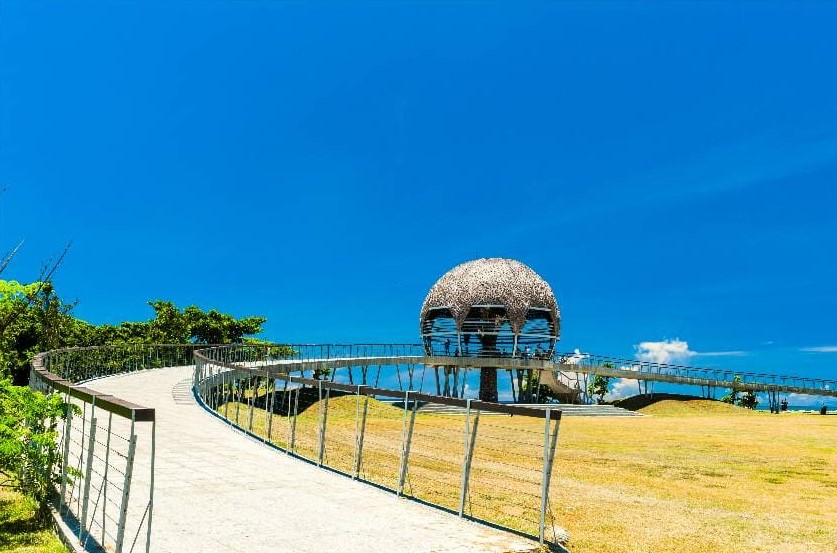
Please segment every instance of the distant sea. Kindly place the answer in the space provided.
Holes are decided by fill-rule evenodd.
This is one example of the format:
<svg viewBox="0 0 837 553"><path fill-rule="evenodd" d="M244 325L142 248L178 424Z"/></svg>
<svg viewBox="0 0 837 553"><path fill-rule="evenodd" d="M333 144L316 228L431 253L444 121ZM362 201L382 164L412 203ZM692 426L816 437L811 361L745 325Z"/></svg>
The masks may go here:
<svg viewBox="0 0 837 553"><path fill-rule="evenodd" d="M796 412L811 411L818 413L822 405L823 404L817 405L798 405L800 406L789 405L787 410ZM760 403L756 410L761 411L769 411L769 405ZM828 405L828 414L834 413L837 411L833 405Z"/></svg>

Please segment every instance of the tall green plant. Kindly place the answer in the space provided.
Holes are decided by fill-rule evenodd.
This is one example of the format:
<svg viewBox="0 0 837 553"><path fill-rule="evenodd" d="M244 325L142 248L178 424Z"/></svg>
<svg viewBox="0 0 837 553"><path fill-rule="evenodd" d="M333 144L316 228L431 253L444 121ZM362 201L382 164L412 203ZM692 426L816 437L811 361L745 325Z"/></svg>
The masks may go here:
<svg viewBox="0 0 837 553"><path fill-rule="evenodd" d="M57 424L66 411L67 406L58 395L46 395L26 387L12 386L10 379L0 379L0 479L1 486L13 488L36 501L39 507L39 516L49 516L46 503L60 479L54 462L58 459L57 434Z"/></svg>
<svg viewBox="0 0 837 553"><path fill-rule="evenodd" d="M604 404L604 397L608 392L610 381L610 377L600 375L596 374L588 385L588 396L595 396L598 404Z"/></svg>
<svg viewBox="0 0 837 553"><path fill-rule="evenodd" d="M739 405L741 401L741 397L739 391L738 383L742 382L741 381L741 377L737 375L733 377L733 385L729 393L722 397L720 401L726 403L734 405Z"/></svg>
<svg viewBox="0 0 837 553"><path fill-rule="evenodd" d="M755 391L749 390L741 396L738 405L745 408L752 409L756 409L759 403L759 401Z"/></svg>

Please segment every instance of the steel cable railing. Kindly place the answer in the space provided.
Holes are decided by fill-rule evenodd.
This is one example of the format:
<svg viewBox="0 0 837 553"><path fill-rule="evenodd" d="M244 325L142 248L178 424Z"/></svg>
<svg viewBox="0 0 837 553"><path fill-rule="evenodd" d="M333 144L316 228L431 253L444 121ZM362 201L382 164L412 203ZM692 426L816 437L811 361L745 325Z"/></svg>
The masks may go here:
<svg viewBox="0 0 837 553"><path fill-rule="evenodd" d="M395 366L401 383L422 386L417 359L424 355L420 345L364 344L360 345L317 345L265 346L224 346L196 352L193 390L203 404L229 423L293 456L472 519L484 521L548 543L555 532L549 527L555 523L548 515L550 486L561 411L438 396L408 389L404 391L330 381L337 366ZM493 415L485 431L479 429L482 416ZM450 410L445 412L428 411L432 406Z"/></svg>
<svg viewBox="0 0 837 553"><path fill-rule="evenodd" d="M737 371L679 365L577 352L570 353L556 353L552 359L560 370L607 374L641 380L658 380L721 387L735 387L740 390L795 392L837 396L837 380L831 380L792 376L777 375L746 371Z"/></svg>
<svg viewBox="0 0 837 553"><path fill-rule="evenodd" d="M78 530L77 538L82 548L94 543L104 549L117 552L150 551L153 519L154 471L156 422L154 410L78 385L91 379L148 369L192 364L193 352L200 347L192 344L155 345L127 344L128 345L55 350L37 355L31 362L30 386L45 393L62 395L68 407L62 422L58 426L58 456L52 469L58 480L54 503L62 517L67 517Z"/></svg>

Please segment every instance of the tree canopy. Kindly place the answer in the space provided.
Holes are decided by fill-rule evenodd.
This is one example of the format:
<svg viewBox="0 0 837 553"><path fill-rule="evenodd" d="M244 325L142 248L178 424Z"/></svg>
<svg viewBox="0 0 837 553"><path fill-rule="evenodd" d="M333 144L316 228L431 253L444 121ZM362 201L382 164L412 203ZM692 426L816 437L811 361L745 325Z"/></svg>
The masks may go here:
<svg viewBox="0 0 837 553"><path fill-rule="evenodd" d="M23 284L13 280L0 280L0 374L11 374L16 384L25 384L28 373L28 363L32 356L39 352L65 347L115 345L129 343L188 343L205 344L255 343L261 342L252 336L261 333L266 317L252 316L238 318L214 309L206 311L194 305L181 309L171 301L155 300L147 302L155 314L149 321L125 322L118 325L94 325L75 317L72 312L76 303L67 303L58 296L50 282Z"/></svg>

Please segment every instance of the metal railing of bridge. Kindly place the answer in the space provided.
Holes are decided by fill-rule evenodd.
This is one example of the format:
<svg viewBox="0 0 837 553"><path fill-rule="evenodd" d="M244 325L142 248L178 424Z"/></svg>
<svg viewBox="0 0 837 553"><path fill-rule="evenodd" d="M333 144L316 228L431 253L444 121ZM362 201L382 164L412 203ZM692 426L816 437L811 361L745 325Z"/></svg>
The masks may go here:
<svg viewBox="0 0 837 553"><path fill-rule="evenodd" d="M129 344L121 346L60 349L36 355L31 362L30 387L47 394L60 394L68 406L63 420L58 425L58 458L52 468L59 481L54 502L59 513L75 523L79 545L83 548L97 545L104 550L117 552L151 551L154 498L154 478L156 414L154 409L141 406L78 384L95 378L160 367L191 364L196 345L151 345Z"/></svg>
<svg viewBox="0 0 837 553"><path fill-rule="evenodd" d="M196 352L193 390L204 405L230 424L289 454L351 477L443 509L462 517L484 522L548 543L557 543L562 534L557 532L549 500L561 414L559 410L497 404L428 394L408 388L404 391L330 381L323 367L352 366L390 365L422 356L422 346L385 344L307 345L278 346L225 346ZM303 375L319 374L320 378L292 375L291 370Z"/></svg>
<svg viewBox="0 0 837 553"><path fill-rule="evenodd" d="M622 372L627 371L634 373L630 377L640 380L647 379L651 380L664 376L699 382L703 381L717 383L722 386L734 386L740 390L770 391L774 390L799 392L828 395L837 395L837 380L833 380L793 376L787 376L746 371L738 371L662 363L576 352L570 353L556 353L553 358L555 364L581 371L593 373L601 372L602 368L612 368Z"/></svg>

